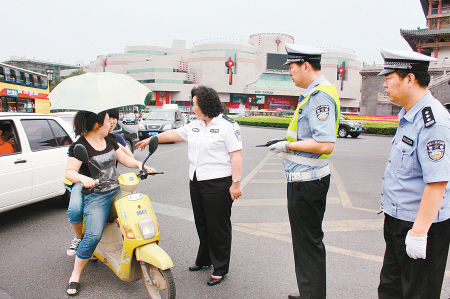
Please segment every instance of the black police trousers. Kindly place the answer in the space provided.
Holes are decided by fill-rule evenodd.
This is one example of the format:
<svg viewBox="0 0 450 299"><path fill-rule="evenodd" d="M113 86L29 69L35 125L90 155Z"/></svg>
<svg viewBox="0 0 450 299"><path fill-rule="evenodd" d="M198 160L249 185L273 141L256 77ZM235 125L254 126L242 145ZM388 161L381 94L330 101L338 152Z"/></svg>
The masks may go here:
<svg viewBox="0 0 450 299"><path fill-rule="evenodd" d="M194 173L194 178L190 183L190 193L196 227L200 243L195 264L199 266L208 266L212 264L214 268L213 275L222 276L228 273L230 260L232 235L231 216L232 199L229 190L232 183L232 176L221 178L201 181L197 181Z"/></svg>
<svg viewBox="0 0 450 299"><path fill-rule="evenodd" d="M443 281L449 248L450 236L450 219L445 221L432 224L428 232L426 255L426 259L412 259L407 255L406 250L405 240L407 233L413 226L413 222L404 221L385 214L384 229L384 238L386 243L386 247L383 264L380 275L380 283L378 289L378 295L380 299L408 298L409 299L439 299Z"/></svg>
<svg viewBox="0 0 450 299"><path fill-rule="evenodd" d="M325 247L322 240L324 236L322 228L322 223L326 206L326 197L330 183L330 174L322 178L312 181L292 182L288 182L287 187L288 207L288 211L291 229L296 274L297 282L301 298L310 299L322 299L326 297L326 256Z"/></svg>

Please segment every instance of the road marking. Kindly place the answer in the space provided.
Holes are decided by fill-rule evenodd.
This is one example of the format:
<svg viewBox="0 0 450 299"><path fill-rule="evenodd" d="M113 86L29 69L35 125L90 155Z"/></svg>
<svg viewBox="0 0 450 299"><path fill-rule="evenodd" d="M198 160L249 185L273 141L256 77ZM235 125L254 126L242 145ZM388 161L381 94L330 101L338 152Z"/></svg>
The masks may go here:
<svg viewBox="0 0 450 299"><path fill-rule="evenodd" d="M329 220L323 221L323 232L340 232L363 231L382 231L384 219L363 219L361 220L337 220L339 221ZM234 223L234 225L250 228L255 230L259 230L271 233L278 234L290 234L290 226L289 222L279 222L269 223Z"/></svg>
<svg viewBox="0 0 450 299"><path fill-rule="evenodd" d="M174 217L192 222L194 222L193 214L192 209L183 208L156 202L152 202L152 205L155 212L161 214ZM290 236L279 235L277 234L248 227L248 224L237 223L233 223L233 230L242 232L257 236L260 236L277 240L285 242L292 243ZM375 255L365 253L357 251L350 250L330 245L326 245L326 251L340 254L367 260L377 262L383 262L383 257ZM450 277L450 271L446 271L444 276ZM329 223L331 222L325 221L323 223ZM287 223L283 225L286 226ZM284 230L286 231L286 227Z"/></svg>
<svg viewBox="0 0 450 299"><path fill-rule="evenodd" d="M353 205L347 192L344 184L336 168L330 163L331 171L333 178L334 184L336 185L338 193L339 193L339 198L341 199L341 203L344 208L363 211L368 212L374 213L378 213L380 211L379 210L357 207L353 206Z"/></svg>
<svg viewBox="0 0 450 299"><path fill-rule="evenodd" d="M270 169L271 170L267 169L262 169L258 172L263 173L281 173L281 172L280 170L276 170Z"/></svg>
<svg viewBox="0 0 450 299"><path fill-rule="evenodd" d="M271 157L271 153L269 152L255 168L242 180L241 185L241 191L243 191L246 186L261 169L266 163L269 158Z"/></svg>
<svg viewBox="0 0 450 299"><path fill-rule="evenodd" d="M269 199L250 199L240 198L240 199L234 202L232 206L286 206L287 204L287 198ZM340 204L340 201L338 197L327 197L327 204Z"/></svg>
<svg viewBox="0 0 450 299"><path fill-rule="evenodd" d="M286 184L286 179L252 179L250 183L255 184Z"/></svg>

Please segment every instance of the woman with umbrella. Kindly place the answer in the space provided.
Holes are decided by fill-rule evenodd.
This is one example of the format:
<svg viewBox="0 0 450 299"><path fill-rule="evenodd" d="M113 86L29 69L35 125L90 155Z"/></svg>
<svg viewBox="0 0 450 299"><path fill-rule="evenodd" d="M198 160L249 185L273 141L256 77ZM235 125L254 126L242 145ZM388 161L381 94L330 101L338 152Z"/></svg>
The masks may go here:
<svg viewBox="0 0 450 299"><path fill-rule="evenodd" d="M83 211L85 223L85 232L77 250L73 269L67 290L67 294L72 296L79 293L79 283L81 272L92 255L102 235L113 198L119 191L119 186L117 182L116 160L128 167L142 169L142 163L127 155L120 149L114 137L108 136L109 130L111 125L106 111L96 113L85 111L79 111L74 118L74 128L76 136L82 136L69 147L69 157L65 174L66 178L75 183L81 182L83 184L84 206ZM84 163L74 157L74 146L80 143L86 148L90 163ZM82 216L72 224L78 236L82 236ZM145 166L146 171L153 172L152 168ZM94 179L99 179L100 183L96 186Z"/></svg>
<svg viewBox="0 0 450 299"><path fill-rule="evenodd" d="M230 218L233 201L241 196L240 182L242 171L242 144L239 126L234 120L222 114L223 110L222 104L216 91L211 88L200 86L192 89L191 93L196 119L181 128L164 132L156 136L159 143L188 141L189 174L190 180L190 193L196 227L200 242L195 264L189 268L190 272L209 268L212 263L214 269L212 275L206 283L211 286L222 282L229 270L231 247L232 231ZM136 144L136 148L144 148L150 143L150 137Z"/></svg>

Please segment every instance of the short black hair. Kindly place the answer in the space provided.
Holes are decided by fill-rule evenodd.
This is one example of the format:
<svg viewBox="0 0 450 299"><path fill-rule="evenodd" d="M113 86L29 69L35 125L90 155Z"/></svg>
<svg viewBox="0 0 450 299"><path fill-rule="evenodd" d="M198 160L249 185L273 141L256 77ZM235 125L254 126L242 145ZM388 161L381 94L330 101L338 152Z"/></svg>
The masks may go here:
<svg viewBox="0 0 450 299"><path fill-rule="evenodd" d="M401 79L403 79L410 73L412 73L415 77L418 83L421 87L426 87L429 85L431 78L430 74L428 72L422 71L416 71L400 70L396 70L396 72Z"/></svg>
<svg viewBox="0 0 450 299"><path fill-rule="evenodd" d="M107 111L103 111L97 114L92 112L86 111L78 111L75 116L74 121L74 131L76 136L82 136L89 132L93 129L95 124L97 123L101 126L103 125L105 117L107 113Z"/></svg>
<svg viewBox="0 0 450 299"><path fill-rule="evenodd" d="M217 116L224 111L223 107L217 92L212 88L204 86L200 86L192 88L191 93L192 99L195 95L197 98L197 103L203 114L208 117L212 118Z"/></svg>
<svg viewBox="0 0 450 299"><path fill-rule="evenodd" d="M322 63L318 62L304 61L307 62L308 62L314 70L319 71L321 70L321 64ZM304 62L294 62L297 63L300 67Z"/></svg>
<svg viewBox="0 0 450 299"><path fill-rule="evenodd" d="M119 108L113 108L115 109L110 109L106 111L108 114L110 118L120 119L119 118Z"/></svg>

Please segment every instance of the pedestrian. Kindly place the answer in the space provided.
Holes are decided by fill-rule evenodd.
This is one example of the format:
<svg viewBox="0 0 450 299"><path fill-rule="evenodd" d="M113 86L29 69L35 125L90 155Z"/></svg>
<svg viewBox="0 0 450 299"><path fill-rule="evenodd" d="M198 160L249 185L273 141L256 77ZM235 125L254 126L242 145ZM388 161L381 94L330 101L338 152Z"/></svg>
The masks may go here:
<svg viewBox="0 0 450 299"><path fill-rule="evenodd" d="M288 127L286 140L270 145L268 149L282 157L287 181L288 212L291 229L296 274L298 287L300 294L292 294L287 298L326 298L326 254L323 239L322 223L326 205L326 197L330 182L330 173L329 160L335 145L340 113L340 103L336 87L326 80L321 73L321 50L307 45L286 44L287 60L285 64L289 64L289 74L296 86L305 89L299 99L299 103Z"/></svg>
<svg viewBox="0 0 450 299"><path fill-rule="evenodd" d="M381 196L381 210L385 213L384 228L384 236L386 247L378 291L379 298L408 298L439 299L441 291L449 248L450 236L450 192L448 182L450 178L450 158L448 152L450 141L450 115L440 102L434 98L428 89L430 78L428 71L429 63L438 60L415 52L382 49L381 54L384 59L384 69L378 74L385 77L384 87L391 102L403 107L398 115L399 122L385 170Z"/></svg>
<svg viewBox="0 0 450 299"><path fill-rule="evenodd" d="M231 219L231 209L233 201L241 196L240 182L242 173L242 144L239 125L232 119L223 114L223 107L218 95L214 89L203 86L192 88L191 94L193 103L193 109L196 119L180 128L164 132L156 136L159 143L188 141L188 151L190 187L190 194L195 222L200 243L195 264L189 267L190 272L206 269L212 264L214 268L212 275L206 283L211 286L222 282L229 270L232 234ZM137 148L143 149L150 141L150 137L136 144Z"/></svg>
<svg viewBox="0 0 450 299"><path fill-rule="evenodd" d="M82 182L83 188L83 212L79 217L72 225L76 235L83 237L77 250L73 269L67 289L67 294L71 296L78 294L80 286L79 282L81 273L101 238L113 198L119 191L115 164L116 160L128 167L142 169L142 163L130 157L120 150L115 139L108 134L110 126L109 117L106 111L97 114L85 111L78 111L74 119L74 130L76 135L81 137L69 147L69 157L66 168L65 177L74 183ZM85 163L77 159L74 155L74 146L80 143L86 148L90 163ZM83 215L85 227L84 235L82 235ZM150 172L155 170L145 165L146 170ZM96 186L94 179L99 179L100 183Z"/></svg>
<svg viewBox="0 0 450 299"><path fill-rule="evenodd" d="M68 217L75 235L70 244L69 249L65 252L69 256L75 256L76 253L82 239L82 233L80 229L77 225L83 216L83 211L84 207L83 196L82 190L83 186L81 182L72 185L71 190L69 203L68 208ZM128 156L134 159L134 155L126 146L126 142L124 138L118 133L113 131L117 124L119 112L119 109L110 109L106 111L109 117L110 125L109 134L113 141L115 139L120 150L121 150ZM118 165L118 161L116 161L116 166Z"/></svg>

